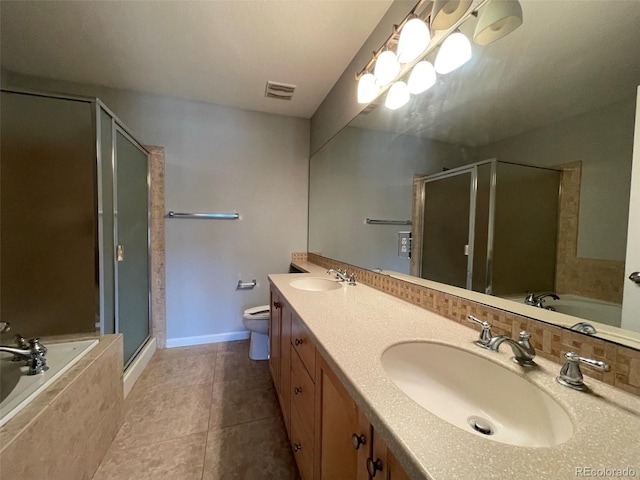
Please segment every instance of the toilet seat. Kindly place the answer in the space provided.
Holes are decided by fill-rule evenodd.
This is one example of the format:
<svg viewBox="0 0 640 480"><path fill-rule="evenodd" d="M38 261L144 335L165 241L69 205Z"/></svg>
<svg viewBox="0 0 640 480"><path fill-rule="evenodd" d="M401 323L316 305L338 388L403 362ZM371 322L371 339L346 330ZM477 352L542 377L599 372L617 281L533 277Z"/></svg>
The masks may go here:
<svg viewBox="0 0 640 480"><path fill-rule="evenodd" d="M269 305L262 305L264 306L259 306L251 308L245 310L243 314L243 318L247 320L265 320L269 318L270 312Z"/></svg>

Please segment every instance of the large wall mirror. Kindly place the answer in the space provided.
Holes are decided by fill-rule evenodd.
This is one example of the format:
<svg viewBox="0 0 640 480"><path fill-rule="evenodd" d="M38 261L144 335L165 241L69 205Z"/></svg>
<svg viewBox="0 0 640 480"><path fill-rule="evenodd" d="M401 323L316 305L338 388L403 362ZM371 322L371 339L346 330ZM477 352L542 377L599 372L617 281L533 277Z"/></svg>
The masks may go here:
<svg viewBox="0 0 640 480"><path fill-rule="evenodd" d="M309 251L344 262L463 295L505 309L640 349L640 312L633 318L622 318L625 261L638 85L640 78L640 1L521 1L524 23L509 35L487 46L473 45L473 58L457 71L439 76L436 85L395 111L384 107L384 96L378 98L310 158ZM554 293L532 306L525 302L528 293ZM460 30L472 39L476 19L464 23ZM412 252L409 258L403 253L409 234Z"/></svg>

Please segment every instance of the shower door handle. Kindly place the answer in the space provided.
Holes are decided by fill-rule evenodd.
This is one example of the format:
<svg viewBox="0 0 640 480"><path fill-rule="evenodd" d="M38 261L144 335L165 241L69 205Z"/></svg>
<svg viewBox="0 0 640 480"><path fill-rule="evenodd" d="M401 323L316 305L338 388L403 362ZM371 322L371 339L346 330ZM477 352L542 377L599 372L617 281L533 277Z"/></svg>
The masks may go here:
<svg viewBox="0 0 640 480"><path fill-rule="evenodd" d="M124 246L120 244L116 246L116 258L117 262L123 262L124 260Z"/></svg>

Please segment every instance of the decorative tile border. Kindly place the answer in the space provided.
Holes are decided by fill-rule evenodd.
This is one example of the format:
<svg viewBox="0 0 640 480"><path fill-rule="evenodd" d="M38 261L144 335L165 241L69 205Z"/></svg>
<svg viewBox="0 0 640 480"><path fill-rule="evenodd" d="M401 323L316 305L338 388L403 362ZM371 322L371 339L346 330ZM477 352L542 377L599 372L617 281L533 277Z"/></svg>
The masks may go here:
<svg viewBox="0 0 640 480"><path fill-rule="evenodd" d="M307 261L308 256L307 252L293 252L291 256L291 261L295 263L296 262L300 262Z"/></svg>
<svg viewBox="0 0 640 480"><path fill-rule="evenodd" d="M494 333L516 337L521 329L531 332L531 342L539 356L555 362L560 365L564 363L564 353L572 351L589 358L606 361L611 367L611 372L601 372L585 365L581 366L584 374L640 397L640 351L558 327L530 318L449 294L377 273L309 252L306 260L327 269L340 267L356 273L359 282L433 312L471 328L481 329L465 320L468 315L473 315L481 319L491 322Z"/></svg>

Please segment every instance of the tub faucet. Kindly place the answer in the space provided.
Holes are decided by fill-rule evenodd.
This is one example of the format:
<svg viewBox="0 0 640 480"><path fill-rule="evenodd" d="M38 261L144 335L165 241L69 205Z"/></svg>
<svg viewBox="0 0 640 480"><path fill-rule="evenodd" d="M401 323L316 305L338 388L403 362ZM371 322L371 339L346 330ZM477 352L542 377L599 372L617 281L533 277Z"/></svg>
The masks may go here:
<svg viewBox="0 0 640 480"><path fill-rule="evenodd" d="M34 338L29 340L28 344L28 348L20 348L5 346L0 346L0 352L12 353L14 356L27 361L27 365L29 368L28 375L35 375L43 372L48 369L46 362L45 356L47 352L47 348L39 342L39 338Z"/></svg>
<svg viewBox="0 0 640 480"><path fill-rule="evenodd" d="M488 347L489 349L498 352L501 344L506 342L511 347L514 354L513 360L520 365L528 367L535 365L534 359L535 355L535 350L529 341L530 335L527 331L521 331L519 335L519 340L515 341L509 337L501 335L491 338Z"/></svg>
<svg viewBox="0 0 640 480"><path fill-rule="evenodd" d="M525 304L533 306L540 308L545 308L550 310L554 310L553 307L544 307L544 298L549 297L559 301L560 297L554 293L547 293L536 295L532 292L527 294L525 300Z"/></svg>

